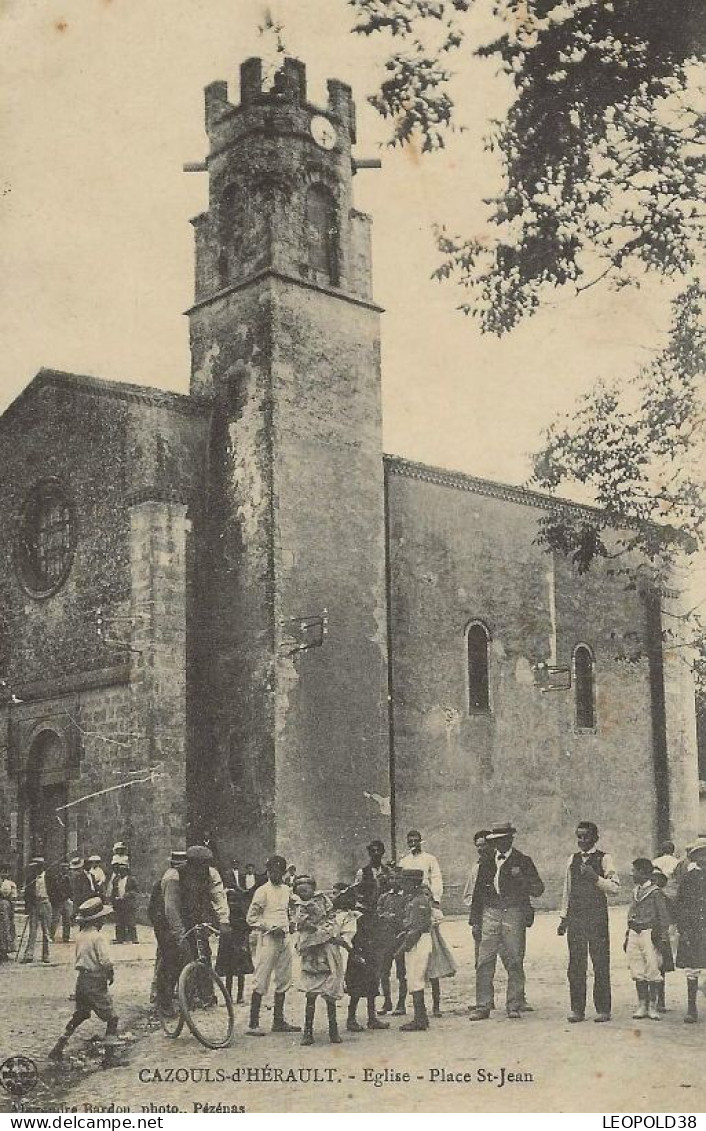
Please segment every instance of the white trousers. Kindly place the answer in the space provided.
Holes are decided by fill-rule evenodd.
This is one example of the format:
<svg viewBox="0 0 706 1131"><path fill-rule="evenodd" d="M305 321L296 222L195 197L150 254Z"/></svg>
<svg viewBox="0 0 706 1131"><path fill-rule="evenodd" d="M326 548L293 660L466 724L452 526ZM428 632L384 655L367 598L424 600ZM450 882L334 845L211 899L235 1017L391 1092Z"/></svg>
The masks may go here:
<svg viewBox="0 0 706 1131"><path fill-rule="evenodd" d="M424 933L410 951L405 953L405 961L407 976L408 991L412 993L424 990L427 982L427 972L432 950L431 933Z"/></svg>
<svg viewBox="0 0 706 1131"><path fill-rule="evenodd" d="M292 965L293 947L292 936L288 935L277 939L270 934L264 933L259 938L255 956L253 989L263 997L267 992L274 973L274 993L285 993L292 985Z"/></svg>
<svg viewBox="0 0 706 1131"><path fill-rule="evenodd" d="M652 941L650 929L638 932L629 930L626 955L631 976L635 981L660 982L664 979L661 968L661 956Z"/></svg>

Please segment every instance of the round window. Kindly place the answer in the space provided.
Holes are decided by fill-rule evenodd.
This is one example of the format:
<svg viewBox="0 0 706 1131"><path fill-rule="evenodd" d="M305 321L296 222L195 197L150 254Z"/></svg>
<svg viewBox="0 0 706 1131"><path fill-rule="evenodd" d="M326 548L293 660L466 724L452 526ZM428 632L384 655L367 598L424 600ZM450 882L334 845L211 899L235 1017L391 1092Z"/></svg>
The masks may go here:
<svg viewBox="0 0 706 1131"><path fill-rule="evenodd" d="M18 553L21 579L29 592L36 596L46 596L56 591L66 579L70 570L75 544L75 525L71 506L67 497L59 484L51 479L35 485L25 504L20 523Z"/></svg>

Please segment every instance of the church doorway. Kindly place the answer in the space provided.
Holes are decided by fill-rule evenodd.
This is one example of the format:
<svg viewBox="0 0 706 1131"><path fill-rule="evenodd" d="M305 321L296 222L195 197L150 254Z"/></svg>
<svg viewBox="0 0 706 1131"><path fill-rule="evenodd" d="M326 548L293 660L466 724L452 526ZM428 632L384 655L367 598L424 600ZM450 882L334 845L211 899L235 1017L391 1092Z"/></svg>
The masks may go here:
<svg viewBox="0 0 706 1131"><path fill-rule="evenodd" d="M65 813L55 811L67 803L68 795L66 752L62 740L54 730L44 730L36 737L31 747L28 765L28 788L30 831L30 851L32 855L42 855L48 864L67 859L67 834Z"/></svg>

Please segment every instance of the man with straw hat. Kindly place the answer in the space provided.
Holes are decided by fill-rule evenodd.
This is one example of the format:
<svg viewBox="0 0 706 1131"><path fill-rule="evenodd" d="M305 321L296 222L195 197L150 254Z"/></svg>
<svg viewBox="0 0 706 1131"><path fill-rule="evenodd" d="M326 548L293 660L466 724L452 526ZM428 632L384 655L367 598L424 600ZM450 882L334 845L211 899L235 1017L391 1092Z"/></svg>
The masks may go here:
<svg viewBox="0 0 706 1131"><path fill-rule="evenodd" d="M104 922L112 913L112 908L104 904L100 896L95 895L88 899L80 907L75 919L80 928L76 943L76 956L75 965L77 972L75 995L75 1010L62 1035L48 1054L50 1059L61 1062L66 1044L75 1030L94 1013L106 1023L106 1045L103 1066L107 1068L116 1064L115 1054L118 1019L108 987L113 982L114 972L107 941L101 931Z"/></svg>
<svg viewBox="0 0 706 1131"><path fill-rule="evenodd" d="M533 919L531 899L540 897L544 891L544 885L531 858L513 847L516 830L511 823L493 826L485 837L488 850L480 860L471 902L470 925L480 929L480 943L476 977L476 1007L470 1012L470 1021L488 1020L494 998L494 980L497 957L501 959L508 976L506 1009L509 1019L520 1019L523 1011L525 986L524 963L526 931Z"/></svg>
<svg viewBox="0 0 706 1131"><path fill-rule="evenodd" d="M73 857L69 863L69 880L74 912L87 900L93 896L99 894L96 889L95 882L89 868L88 862L81 857Z"/></svg>

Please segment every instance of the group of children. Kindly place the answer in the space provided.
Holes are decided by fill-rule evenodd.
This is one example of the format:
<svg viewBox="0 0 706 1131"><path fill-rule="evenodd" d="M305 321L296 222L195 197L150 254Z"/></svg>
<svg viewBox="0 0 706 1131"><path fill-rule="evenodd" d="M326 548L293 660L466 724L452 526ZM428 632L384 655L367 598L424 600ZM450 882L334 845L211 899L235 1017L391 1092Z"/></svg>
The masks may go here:
<svg viewBox="0 0 706 1131"><path fill-rule="evenodd" d="M221 872L229 905L230 930L220 939L216 967L230 993L237 979L237 1004L243 1001L245 976L254 973L248 1036L264 1035L260 1022L261 1001L274 982L275 1031L302 1031L283 1020L284 996L293 984L305 994L303 1044L311 1044L317 997L326 1002L330 1041L340 1042L336 1003L348 994L347 1032L363 1031L357 1015L361 999L367 1006L365 1025L369 1030L390 1028L377 1014L406 1013L406 991L411 994L415 1017L401 1028L411 1031L426 1029L429 1023L424 998L424 986L431 980L433 1013L440 1016L439 978L455 974L455 963L437 927L443 915L420 869L394 869L388 865L363 868L353 884L339 882L328 892L318 890L314 876L298 872L280 856L272 856L254 888L244 888L234 867ZM395 963L401 992L395 1011L390 997L390 973ZM380 986L385 999L378 1012Z"/></svg>
<svg viewBox="0 0 706 1131"><path fill-rule="evenodd" d="M432 894L424 882L422 870L407 869L387 874L378 887L365 882L349 886L343 883L335 885L332 897L317 891L313 876L297 876L293 889L295 898L293 918L299 962L299 987L306 995L303 1045L313 1044L313 1025L317 998L322 996L327 1006L330 1042L340 1043L335 1004L348 992L349 1002L346 1029L351 1032L363 1031L356 1014L361 998L367 1002L367 1029L386 1029L390 1026L377 1016L376 1001L382 981L385 997L384 1012L391 1011L389 975L393 960L403 961L407 986L413 1000L414 1018L400 1027L404 1031L424 1031L429 1025L424 992L429 976L432 957L432 930L438 930L438 914ZM435 972L440 976L456 972L453 962L442 940L444 969Z"/></svg>
<svg viewBox="0 0 706 1131"><path fill-rule="evenodd" d="M700 976L706 968L706 837L700 837L687 848L685 863L678 878L670 890L671 875L647 858L633 860L632 876L635 887L628 914L624 947L631 975L635 983L638 1003L633 1019L660 1020L665 1008L665 975L677 967L685 971L687 986L687 1009L684 1021L691 1024L698 1022L697 1000Z"/></svg>
<svg viewBox="0 0 706 1131"><path fill-rule="evenodd" d="M425 1031L429 1026L424 988L436 984L432 1012L439 1014L438 978L455 973L454 962L438 929L441 912L421 869L384 867L377 875L364 875L353 884L337 883L330 893L318 890L313 875L287 876L286 860L276 855L267 861L267 880L246 890L237 885L226 887L231 929L222 935L216 970L225 977L229 993L237 977L237 1002L243 1001L245 975L254 973L248 1036L264 1035L259 1023L260 1006L273 978L275 985L274 1032L301 1032L301 1028L284 1021L284 998L293 981L305 997L302 1045L313 1045L317 999L325 1000L330 1043L341 1043L336 1005L346 993L350 996L346 1028L350 1033L363 1031L356 1015L360 998L367 1000L367 1029L390 1028L378 1015L375 1003L382 986L384 1001L381 1013L406 1011L391 1009L389 972L396 961L398 976L412 996L414 1015L400 1030ZM633 861L633 898L629 908L624 948L639 1000L634 1018L659 1020L664 1007L664 975L676 965L685 970L687 981L687 1022L696 1023L698 980L706 965L706 836L690 845L673 900L664 892L669 877L647 857ZM113 965L101 927L113 910L94 894L79 909L75 919L80 928L76 944L77 979L74 1014L49 1056L58 1061L72 1032L93 1013L107 1022L105 1065L114 1063L118 1021L108 989L113 979ZM675 926L679 935L674 956ZM251 947L252 933L258 941Z"/></svg>

